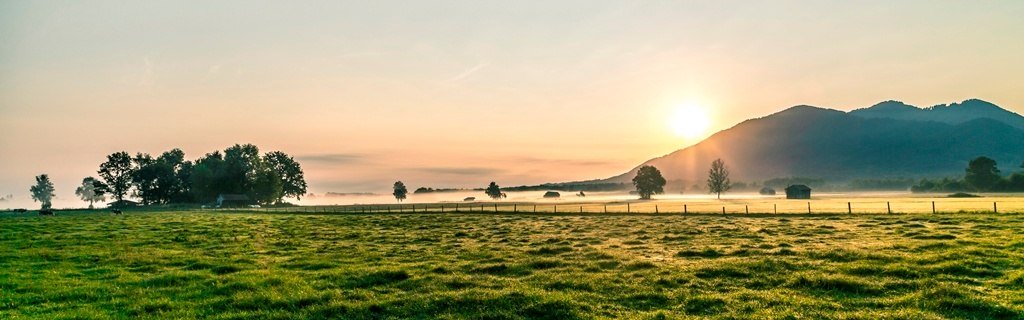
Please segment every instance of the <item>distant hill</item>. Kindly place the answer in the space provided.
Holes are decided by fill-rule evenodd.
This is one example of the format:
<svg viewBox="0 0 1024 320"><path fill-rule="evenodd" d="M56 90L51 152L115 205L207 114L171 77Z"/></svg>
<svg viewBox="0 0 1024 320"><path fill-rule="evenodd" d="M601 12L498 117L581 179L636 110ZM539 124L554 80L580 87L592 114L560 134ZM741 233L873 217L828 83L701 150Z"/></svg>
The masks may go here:
<svg viewBox="0 0 1024 320"><path fill-rule="evenodd" d="M768 116L745 121L729 129L718 132L700 143L645 162L641 165L655 165L670 180L703 181L713 159L722 158L732 172L733 181L759 181L780 177L809 177L839 180L860 178L939 177L962 175L969 159L983 155L996 159L1005 173L1016 169L1024 160L1024 117L981 100L968 100L963 102L922 109L894 101L883 102L871 107L847 112L808 106L796 106ZM600 182L628 182L635 173L635 169Z"/></svg>
<svg viewBox="0 0 1024 320"><path fill-rule="evenodd" d="M865 118L882 118L915 121L932 121L950 124L959 124L973 120L986 118L999 121L1019 129L1024 129L1024 116L1008 111L988 102L977 99L971 99L963 102L946 105L938 105L927 108L919 108L896 101L886 101L867 108L859 109L850 112L850 114Z"/></svg>

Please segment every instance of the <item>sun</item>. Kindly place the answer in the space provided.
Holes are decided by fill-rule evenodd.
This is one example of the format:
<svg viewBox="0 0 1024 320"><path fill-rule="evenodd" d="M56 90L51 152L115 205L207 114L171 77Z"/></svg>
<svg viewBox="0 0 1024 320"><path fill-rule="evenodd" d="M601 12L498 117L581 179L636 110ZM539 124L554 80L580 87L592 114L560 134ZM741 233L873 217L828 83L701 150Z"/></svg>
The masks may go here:
<svg viewBox="0 0 1024 320"><path fill-rule="evenodd" d="M669 119L669 125L673 132L678 136L689 139L697 138L707 133L711 124L711 120L706 107L693 103L689 103L680 106L675 109L674 113Z"/></svg>

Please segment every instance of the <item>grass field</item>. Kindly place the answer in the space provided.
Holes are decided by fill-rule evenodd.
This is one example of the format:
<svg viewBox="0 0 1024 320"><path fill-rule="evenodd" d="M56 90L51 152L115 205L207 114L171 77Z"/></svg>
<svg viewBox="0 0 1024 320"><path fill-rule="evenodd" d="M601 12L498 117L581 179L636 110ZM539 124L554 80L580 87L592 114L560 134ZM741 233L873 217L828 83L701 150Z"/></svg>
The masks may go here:
<svg viewBox="0 0 1024 320"><path fill-rule="evenodd" d="M0 319L41 318L209 318L232 319L273 318L466 318L485 319L664 318L783 319L820 318L853 319L1024 319L1024 214L805 215L401 214L333 215L195 211L132 213L120 216L97 213L60 214L54 217L3 215L0 219Z"/></svg>

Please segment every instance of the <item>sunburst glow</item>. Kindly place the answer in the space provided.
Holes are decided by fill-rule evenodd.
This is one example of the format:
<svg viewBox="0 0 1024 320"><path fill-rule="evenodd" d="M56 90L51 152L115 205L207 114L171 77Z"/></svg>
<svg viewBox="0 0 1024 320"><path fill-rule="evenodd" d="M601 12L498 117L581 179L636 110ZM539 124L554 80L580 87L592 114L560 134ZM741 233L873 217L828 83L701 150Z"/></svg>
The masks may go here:
<svg viewBox="0 0 1024 320"><path fill-rule="evenodd" d="M669 120L669 124L673 132L678 136L689 139L697 138L707 133L711 125L711 120L706 107L695 103L690 103L679 106L675 109L674 113Z"/></svg>

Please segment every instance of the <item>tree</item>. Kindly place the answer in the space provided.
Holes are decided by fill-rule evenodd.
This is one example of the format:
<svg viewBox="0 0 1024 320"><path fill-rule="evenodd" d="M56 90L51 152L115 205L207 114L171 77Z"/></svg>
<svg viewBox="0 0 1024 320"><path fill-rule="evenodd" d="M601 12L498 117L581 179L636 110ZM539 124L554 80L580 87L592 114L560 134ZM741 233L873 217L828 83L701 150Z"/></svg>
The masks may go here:
<svg viewBox="0 0 1024 320"><path fill-rule="evenodd" d="M126 152L117 152L107 156L107 161L100 165L98 173L108 188L107 189L118 202L122 202L131 187L133 169L131 156Z"/></svg>
<svg viewBox="0 0 1024 320"><path fill-rule="evenodd" d="M719 200L722 192L725 192L731 189L731 183L729 177L729 172L724 163L721 159L717 159L712 162L711 168L709 171L709 176L707 181L707 185L710 193L716 193Z"/></svg>
<svg viewBox="0 0 1024 320"><path fill-rule="evenodd" d="M224 163L223 174L220 178L225 179L222 185L223 189L218 193L246 194L254 198L254 188L258 176L263 168L263 160L259 153L259 149L255 145L249 144L241 145L237 144L226 149L224 153Z"/></svg>
<svg viewBox="0 0 1024 320"><path fill-rule="evenodd" d="M189 178L191 167L191 162L185 160L185 153L181 150L177 148L162 153L156 160L154 164L156 166L155 175L156 181L157 201L163 203L180 202L184 202L188 200L188 192L190 188Z"/></svg>
<svg viewBox="0 0 1024 320"><path fill-rule="evenodd" d="M158 178L162 175L162 171L166 171L161 164L154 159L148 154L142 153L138 153L132 160L134 166L131 176L131 181L134 188L134 196L140 199L143 204L150 204L159 203L163 195L158 185Z"/></svg>
<svg viewBox="0 0 1024 320"><path fill-rule="evenodd" d="M190 193L193 200L203 203L208 203L213 201L225 188L224 170L225 166L223 156L220 151L214 151L197 160L189 175L190 187Z"/></svg>
<svg viewBox="0 0 1024 320"><path fill-rule="evenodd" d="M76 188L75 194L85 201L89 202L89 209L93 209L93 203L96 202L105 201L106 186L100 181L92 177L87 177L82 180L82 184Z"/></svg>
<svg viewBox="0 0 1024 320"><path fill-rule="evenodd" d="M401 202L407 198L408 191L406 187L402 181L398 181L394 183L393 188L393 194L397 201Z"/></svg>
<svg viewBox="0 0 1024 320"><path fill-rule="evenodd" d="M499 186L494 182L491 182L485 190L485 194L491 198L496 200L502 198L502 193Z"/></svg>
<svg viewBox="0 0 1024 320"><path fill-rule="evenodd" d="M41 203L41 210L47 210L52 207L51 201L54 195L55 189L53 184L47 174L42 174L35 177L36 184L30 187L31 196L33 200Z"/></svg>
<svg viewBox="0 0 1024 320"><path fill-rule="evenodd" d="M640 198L646 200L651 199L652 194L660 194L664 192L664 188L666 181L659 170L655 167L648 165L644 165L639 168L636 176L631 180L640 196Z"/></svg>
<svg viewBox="0 0 1024 320"><path fill-rule="evenodd" d="M246 193L250 194L255 201L262 204L271 204L280 201L283 191L282 184L282 180L279 173L275 171L263 169L258 171L256 178L252 183L251 190Z"/></svg>
<svg viewBox="0 0 1024 320"><path fill-rule="evenodd" d="M279 151L274 151L264 155L263 161L269 170L277 172L280 178L281 192L280 197L276 200L280 202L286 197L295 197L298 201L307 191L307 185L304 179L304 175L300 165L291 156Z"/></svg>
<svg viewBox="0 0 1024 320"><path fill-rule="evenodd" d="M998 170L996 161L990 158L982 156L974 159L969 162L964 180L970 187L977 191L992 191L1001 180L1000 171Z"/></svg>

